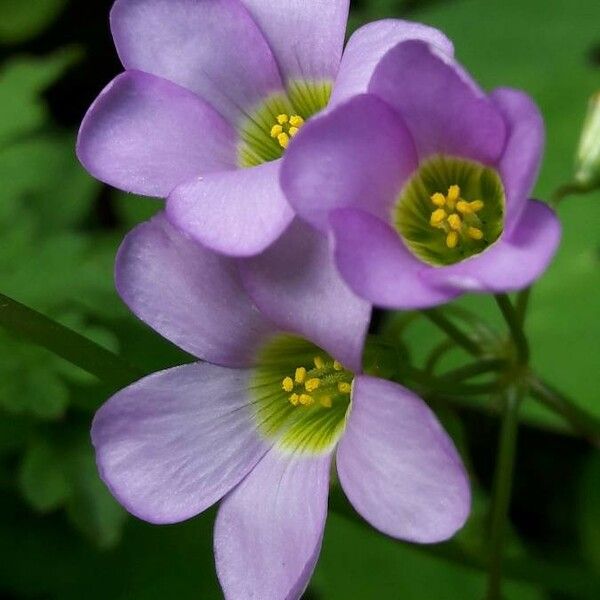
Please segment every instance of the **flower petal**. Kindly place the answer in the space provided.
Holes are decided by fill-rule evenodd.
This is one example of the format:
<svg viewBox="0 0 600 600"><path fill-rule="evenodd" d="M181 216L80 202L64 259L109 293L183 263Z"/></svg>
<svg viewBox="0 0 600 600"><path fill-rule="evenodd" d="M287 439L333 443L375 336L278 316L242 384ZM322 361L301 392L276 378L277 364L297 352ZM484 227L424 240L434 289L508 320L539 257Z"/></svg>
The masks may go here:
<svg viewBox="0 0 600 600"><path fill-rule="evenodd" d="M220 507L215 526L215 556L218 576L227 599L294 600L301 596L314 569L320 550L327 509L330 456L304 457L285 456L273 449L261 461L244 481L225 498Z"/></svg>
<svg viewBox="0 0 600 600"><path fill-rule="evenodd" d="M348 206L361 208L387 220L393 203L400 191L403 183L418 165L413 141L406 127L395 111L375 96L363 95L354 98L333 111L309 121L294 140L284 156L281 179L283 189L289 201L301 217L320 229L327 230L329 212L334 208Z"/></svg>
<svg viewBox="0 0 600 600"><path fill-rule="evenodd" d="M262 255L241 262L241 275L246 288L263 314L283 330L296 333L318 345L351 370L358 373L361 369L363 347L369 324L371 309L370 304L354 295L339 276L334 265L327 238L298 219L283 236Z"/></svg>
<svg viewBox="0 0 600 600"><path fill-rule="evenodd" d="M80 129L77 146L78 157L87 170L98 179L126 191L151 196L166 197L175 186L200 174L236 168L236 134L217 112L191 92L162 79L141 72L131 71L119 76L106 87L88 111Z"/></svg>
<svg viewBox="0 0 600 600"><path fill-rule="evenodd" d="M312 0L308 2L303 0L241 0L264 33L275 55L285 80L313 80L334 79L338 69L342 52L349 9L349 0Z"/></svg>
<svg viewBox="0 0 600 600"><path fill-rule="evenodd" d="M171 221L202 244L218 252L231 256L253 256L263 251L279 237L292 221L294 214L284 196L279 183L280 161L274 161L251 168L235 171L218 173L189 182L175 189L168 199L167 213Z"/></svg>
<svg viewBox="0 0 600 600"><path fill-rule="evenodd" d="M331 221L335 243L334 255L337 266L344 280L355 293L381 307L409 310L429 307L446 303L461 293L454 289L443 289L430 284L427 277L435 268L423 263L409 252L397 233L388 224L369 214L357 209L338 209L332 213Z"/></svg>
<svg viewBox="0 0 600 600"><path fill-rule="evenodd" d="M114 40L121 60L126 69L136 69L168 79L198 94L234 123L246 112L252 109L268 95L283 88L276 62L263 35L247 11L238 0L117 0L111 13L111 23Z"/></svg>
<svg viewBox="0 0 600 600"><path fill-rule="evenodd" d="M542 202L528 200L519 222L511 233L503 235L497 243L481 254L454 265L436 270L430 279L432 284L443 286L444 289L453 288L463 292L467 291L497 293L515 291L529 286L547 269L560 243L561 231L560 221L554 211Z"/></svg>
<svg viewBox="0 0 600 600"><path fill-rule="evenodd" d="M544 120L532 98L518 90L499 88L489 96L504 116L508 129L508 135L506 147L498 166L505 189L507 205L505 231L509 231L518 223L535 184L541 163L545 140Z"/></svg>
<svg viewBox="0 0 600 600"><path fill-rule="evenodd" d="M492 165L499 159L504 148L506 129L502 116L492 101L484 95L464 70L448 56L436 48L419 41L407 41L399 44L387 53L377 67L369 85L369 92L379 95L399 111L413 135L421 159L439 153L468 158Z"/></svg>
<svg viewBox="0 0 600 600"><path fill-rule="evenodd" d="M185 350L204 360L228 366L247 366L253 364L258 348L273 332L273 327L257 310L241 285L236 267L232 260L219 256L196 243L170 225L161 213L151 221L141 224L127 236L120 249L116 265L116 284L120 295L134 313L162 335Z"/></svg>
<svg viewBox="0 0 600 600"><path fill-rule="evenodd" d="M249 472L270 447L258 434L252 413L247 389L250 372L197 363L176 368L149 376L116 394L97 413L91 430L101 476L113 494L132 514L152 523L173 523L187 519L205 510L231 489Z"/></svg>
<svg viewBox="0 0 600 600"><path fill-rule="evenodd" d="M443 33L436 29L419 23L394 19L386 19L370 23L357 30L351 37L345 49L329 106L334 106L356 95L367 92L370 80L377 65L386 53L399 43L409 40L421 40L434 46L451 58L454 53L453 44Z"/></svg>
<svg viewBox="0 0 600 600"><path fill-rule="evenodd" d="M398 384L366 376L360 376L354 381L353 402L347 428L338 448L337 467L341 484L348 498L357 511L374 527L390 536L420 543L436 543L450 538L465 522L470 510L470 492L468 478L456 449L432 412L421 399Z"/></svg>

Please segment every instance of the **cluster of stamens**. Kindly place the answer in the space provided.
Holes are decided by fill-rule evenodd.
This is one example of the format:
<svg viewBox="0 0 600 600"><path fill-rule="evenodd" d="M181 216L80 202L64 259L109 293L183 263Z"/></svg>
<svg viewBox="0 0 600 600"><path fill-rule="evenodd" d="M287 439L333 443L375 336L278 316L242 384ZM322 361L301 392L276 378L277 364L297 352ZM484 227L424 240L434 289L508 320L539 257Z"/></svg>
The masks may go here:
<svg viewBox="0 0 600 600"><path fill-rule="evenodd" d="M314 368L308 370L303 366L295 368L294 377L286 376L281 383L282 389L289 394L288 399L293 406L311 406L318 402L323 408L331 408L335 397L341 394L350 394L352 385L352 374L345 370L343 366L337 361L326 362L320 355L313 358Z"/></svg>
<svg viewBox="0 0 600 600"><path fill-rule="evenodd" d="M484 202L480 200L466 201L460 197L461 191L459 185L453 185L449 187L447 195L438 192L431 196L431 200L437 208L432 213L430 219L430 226L444 230L446 234L446 246L451 249L455 248L461 239L467 238L478 241L484 239L484 234L481 228L481 222L476 213L484 209Z"/></svg>
<svg viewBox="0 0 600 600"><path fill-rule="evenodd" d="M272 138L277 140L280 146L285 149L288 147L291 138L293 138L297 134L304 123L304 119L298 115L281 114L277 116L277 123L272 128L270 134Z"/></svg>

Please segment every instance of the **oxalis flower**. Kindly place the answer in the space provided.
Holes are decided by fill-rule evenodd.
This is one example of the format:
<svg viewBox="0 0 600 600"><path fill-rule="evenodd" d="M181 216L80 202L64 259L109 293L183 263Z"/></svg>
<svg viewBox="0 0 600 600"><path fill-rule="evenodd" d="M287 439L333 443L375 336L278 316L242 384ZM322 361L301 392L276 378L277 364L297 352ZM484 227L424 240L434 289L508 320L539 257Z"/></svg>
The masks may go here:
<svg viewBox="0 0 600 600"><path fill-rule="evenodd" d="M284 159L282 186L297 213L317 228L331 232L335 243L335 260L343 278L356 293L378 305L404 309L421 308L442 304L467 291L496 293L516 290L531 284L547 267L560 241L560 225L553 211L544 204L528 199L537 175L544 143L543 121L534 103L520 91L501 88L486 96L447 52L421 41L405 41L388 51L374 70L367 87L368 93L355 97L325 115L316 118L303 129Z"/></svg>
<svg viewBox="0 0 600 600"><path fill-rule="evenodd" d="M307 586L319 553L326 514L332 458L335 452L338 477L351 503L368 522L388 535L417 542L438 542L451 536L465 522L471 501L467 477L452 442L424 402L402 386L361 373L361 354L371 307L348 290L328 258L327 243L316 231L298 222L262 256L239 263L203 248L177 231L161 216L135 229L124 242L117 261L117 285L123 298L137 315L181 348L209 362L190 364L152 375L115 394L97 413L91 431L101 475L117 499L133 514L152 523L172 523L193 517L222 498L215 526L215 555L218 574L227 599L295 600Z"/></svg>
<svg viewBox="0 0 600 600"><path fill-rule="evenodd" d="M85 167L97 178L123 190L144 195L169 198L167 208L170 219L202 243L227 255L245 256L257 254L275 240L290 223L294 215L279 186L280 159L288 145L307 120L327 106L365 89L373 68L384 52L402 39L425 39L446 49L452 46L442 34L428 27L397 21L385 21L363 28L355 36L340 67L349 0L118 0L111 12L111 27L117 50L126 71L109 84L90 109L83 122L78 141L78 156Z"/></svg>

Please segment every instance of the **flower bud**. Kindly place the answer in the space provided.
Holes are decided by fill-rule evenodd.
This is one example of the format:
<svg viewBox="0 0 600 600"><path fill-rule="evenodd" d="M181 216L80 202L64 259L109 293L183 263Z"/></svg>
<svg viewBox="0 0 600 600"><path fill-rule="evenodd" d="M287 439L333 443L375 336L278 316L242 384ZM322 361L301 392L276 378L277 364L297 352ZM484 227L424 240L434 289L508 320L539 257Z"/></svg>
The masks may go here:
<svg viewBox="0 0 600 600"><path fill-rule="evenodd" d="M583 188L590 189L600 186L600 92L596 92L590 100L586 117L584 123L576 158L575 167L575 182Z"/></svg>

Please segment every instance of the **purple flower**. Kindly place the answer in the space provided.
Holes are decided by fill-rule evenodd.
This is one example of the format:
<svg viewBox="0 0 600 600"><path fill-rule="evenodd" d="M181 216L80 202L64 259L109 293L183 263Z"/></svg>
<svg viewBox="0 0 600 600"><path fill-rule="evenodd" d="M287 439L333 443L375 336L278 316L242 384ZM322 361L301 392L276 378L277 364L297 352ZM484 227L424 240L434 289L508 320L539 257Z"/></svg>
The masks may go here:
<svg viewBox="0 0 600 600"><path fill-rule="evenodd" d="M119 392L100 409L95 418L92 433L100 474L118 500L132 513L152 523L172 523L193 517L222 498L215 529L215 553L218 574L227 599L294 600L304 591L319 555L326 515L330 472L335 451L338 477L351 503L370 524L388 535L421 543L444 541L463 525L471 506L468 479L453 444L423 400L397 384L361 374L361 355L371 307L348 290L331 263L325 237L298 221L262 256L241 262L213 253L176 231L162 215L134 230L123 244L117 263L117 283L121 296L139 317L185 350L208 362L190 364L152 375Z"/></svg>
<svg viewBox="0 0 600 600"><path fill-rule="evenodd" d="M533 102L523 92L500 88L486 96L446 51L419 41L406 41L389 50L375 68L364 93L308 123L283 159L282 188L299 216L323 231L330 231L335 243L335 262L344 279L357 294L380 306L407 309L428 307L444 303L467 291L499 293L519 289L531 284L546 269L561 239L559 221L547 205L528 199L537 175L543 148L544 135L542 118Z"/></svg>
<svg viewBox="0 0 600 600"><path fill-rule="evenodd" d="M398 21L384 21L366 27L356 33L341 62L349 0L117 0L111 14L112 32L125 72L110 83L91 107L82 124L78 144L78 156L85 167L99 179L124 190L150 196L168 197L167 211L171 220L205 245L228 255L245 256L257 254L278 238L294 216L279 186L280 157L306 120L327 106L364 91L377 60L400 39L424 39L449 52L452 44L440 33L425 26Z"/></svg>

